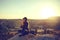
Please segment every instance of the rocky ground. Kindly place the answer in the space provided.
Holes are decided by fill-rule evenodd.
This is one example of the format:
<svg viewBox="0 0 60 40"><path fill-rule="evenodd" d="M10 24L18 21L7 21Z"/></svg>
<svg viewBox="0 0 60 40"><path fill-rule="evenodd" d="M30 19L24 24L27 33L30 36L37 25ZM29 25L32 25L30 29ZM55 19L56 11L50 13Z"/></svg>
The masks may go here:
<svg viewBox="0 0 60 40"><path fill-rule="evenodd" d="M38 35L33 35L31 34L20 37L19 38L19 34L18 34L13 37L7 40L57 40L55 35L51 34L46 34L40 35L36 34Z"/></svg>

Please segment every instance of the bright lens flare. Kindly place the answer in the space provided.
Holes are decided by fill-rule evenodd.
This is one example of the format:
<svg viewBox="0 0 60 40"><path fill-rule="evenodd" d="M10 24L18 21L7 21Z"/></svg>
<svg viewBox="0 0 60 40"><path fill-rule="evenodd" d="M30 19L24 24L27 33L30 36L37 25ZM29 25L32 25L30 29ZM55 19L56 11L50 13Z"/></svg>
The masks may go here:
<svg viewBox="0 0 60 40"><path fill-rule="evenodd" d="M55 16L55 12L53 8L52 8L47 7L43 8L39 14L40 14L41 19L46 19L50 17Z"/></svg>

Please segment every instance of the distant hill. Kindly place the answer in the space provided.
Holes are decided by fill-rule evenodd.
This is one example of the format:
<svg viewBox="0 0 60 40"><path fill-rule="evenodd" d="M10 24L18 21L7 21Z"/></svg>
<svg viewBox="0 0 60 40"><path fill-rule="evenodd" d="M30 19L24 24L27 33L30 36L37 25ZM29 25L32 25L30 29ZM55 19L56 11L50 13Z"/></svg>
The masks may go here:
<svg viewBox="0 0 60 40"><path fill-rule="evenodd" d="M47 27L48 28L53 28L57 25L55 24L59 24L57 23L60 22L60 17L51 17L48 19L44 19L46 20L41 19L43 20L37 19L29 19L28 22L29 20L29 25L31 28L35 27L39 28L38 27L42 25L43 26ZM5 26L9 28L16 28L20 27L21 22L20 24L21 19L0 19L0 24Z"/></svg>

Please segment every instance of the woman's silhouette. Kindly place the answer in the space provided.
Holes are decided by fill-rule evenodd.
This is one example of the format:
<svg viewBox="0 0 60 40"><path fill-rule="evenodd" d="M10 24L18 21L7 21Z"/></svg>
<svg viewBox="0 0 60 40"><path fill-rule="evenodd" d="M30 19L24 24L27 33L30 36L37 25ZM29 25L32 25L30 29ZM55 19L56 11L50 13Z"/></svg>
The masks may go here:
<svg viewBox="0 0 60 40"><path fill-rule="evenodd" d="M20 27L23 29L18 31L22 34L18 36L23 36L27 34L28 34L28 25L27 18L25 16L22 21L22 25Z"/></svg>

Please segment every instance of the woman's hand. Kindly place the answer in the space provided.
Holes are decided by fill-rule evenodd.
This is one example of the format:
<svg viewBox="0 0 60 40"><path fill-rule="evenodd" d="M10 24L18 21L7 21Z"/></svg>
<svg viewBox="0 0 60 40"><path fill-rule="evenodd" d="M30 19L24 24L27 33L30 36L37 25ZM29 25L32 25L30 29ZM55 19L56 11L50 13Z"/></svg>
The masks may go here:
<svg viewBox="0 0 60 40"><path fill-rule="evenodd" d="M21 26L25 25L24 24L22 20L21 21Z"/></svg>

